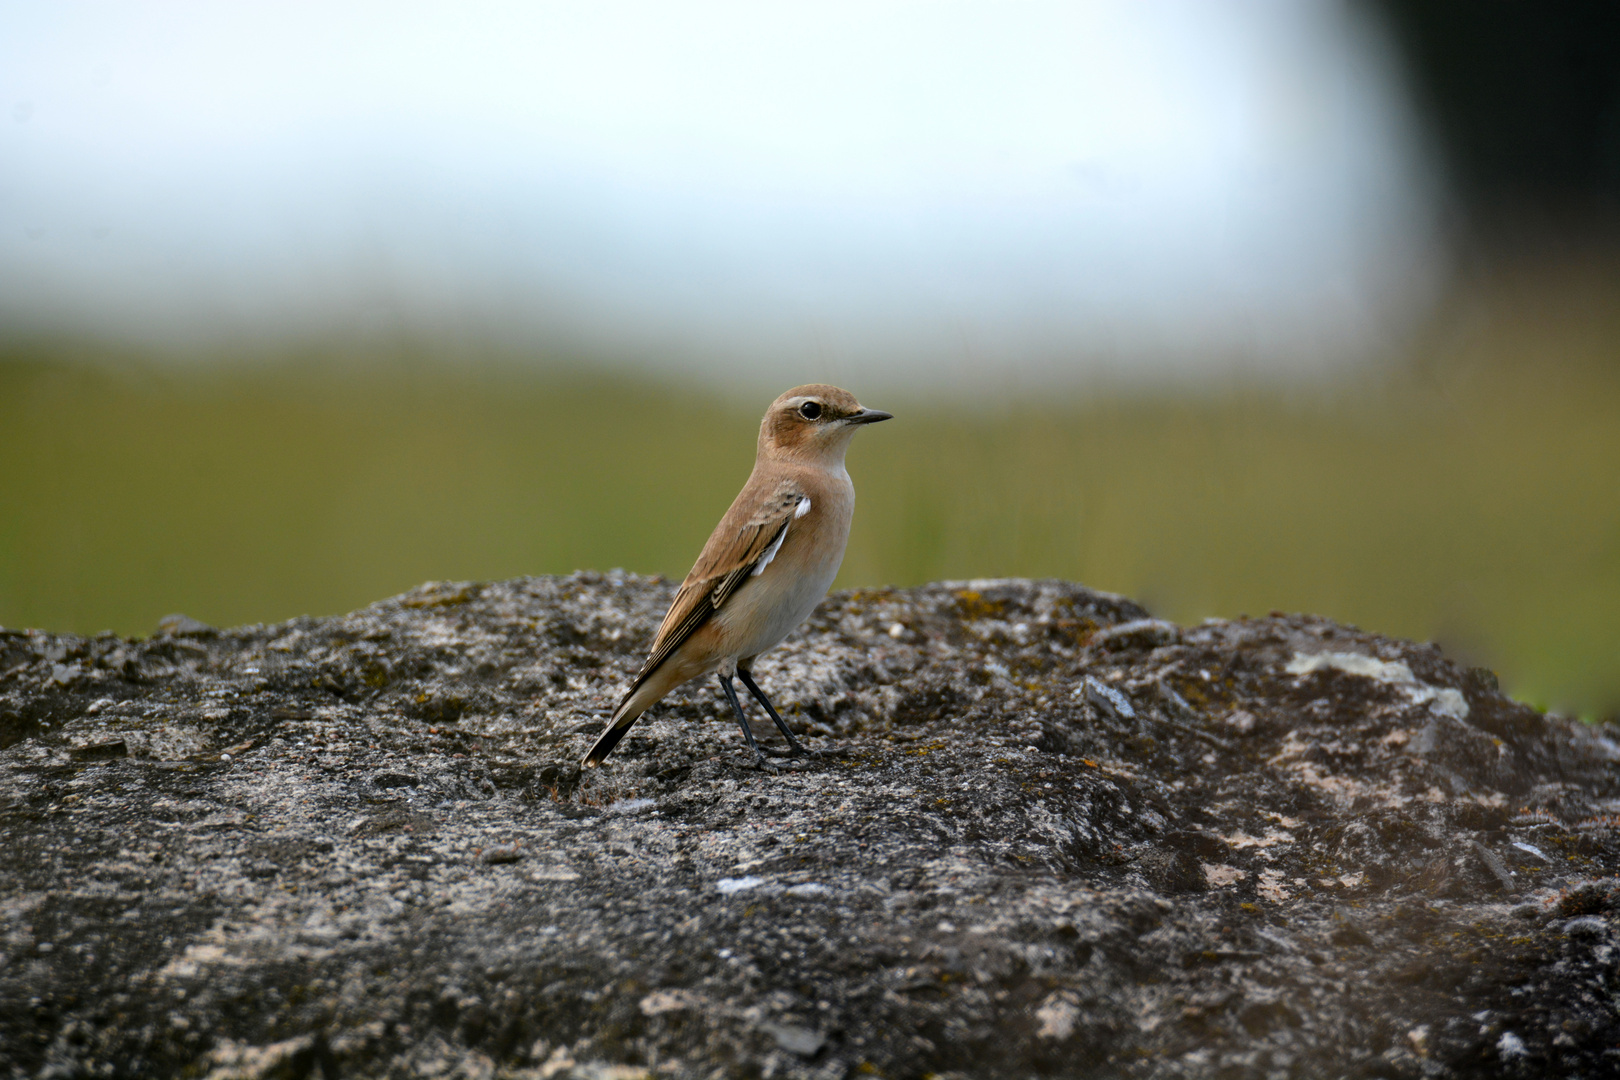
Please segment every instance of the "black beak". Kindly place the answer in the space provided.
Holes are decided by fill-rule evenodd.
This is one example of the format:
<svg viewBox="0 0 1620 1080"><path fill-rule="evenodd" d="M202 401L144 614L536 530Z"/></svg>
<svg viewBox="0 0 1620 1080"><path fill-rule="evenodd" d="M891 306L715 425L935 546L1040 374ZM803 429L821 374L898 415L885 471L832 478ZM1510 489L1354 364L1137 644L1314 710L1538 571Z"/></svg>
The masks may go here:
<svg viewBox="0 0 1620 1080"><path fill-rule="evenodd" d="M894 418L892 414L884 411L863 408L861 411L845 418L848 424L869 424Z"/></svg>

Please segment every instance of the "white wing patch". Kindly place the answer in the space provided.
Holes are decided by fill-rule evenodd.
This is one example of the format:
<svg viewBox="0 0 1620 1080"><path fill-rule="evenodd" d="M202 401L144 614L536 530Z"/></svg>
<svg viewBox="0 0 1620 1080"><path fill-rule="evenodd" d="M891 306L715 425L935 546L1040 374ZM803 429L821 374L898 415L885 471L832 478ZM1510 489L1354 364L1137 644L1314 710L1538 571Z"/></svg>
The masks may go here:
<svg viewBox="0 0 1620 1080"><path fill-rule="evenodd" d="M785 524L771 545L764 553L754 567L750 575L752 578L760 575L772 561L779 550L785 538L788 528Z"/></svg>
<svg viewBox="0 0 1620 1080"><path fill-rule="evenodd" d="M758 577L772 561L782 545L787 533L788 529L785 524L772 544L763 554L751 572L750 577ZM801 518L811 509L811 499L801 496L794 513L794 520Z"/></svg>

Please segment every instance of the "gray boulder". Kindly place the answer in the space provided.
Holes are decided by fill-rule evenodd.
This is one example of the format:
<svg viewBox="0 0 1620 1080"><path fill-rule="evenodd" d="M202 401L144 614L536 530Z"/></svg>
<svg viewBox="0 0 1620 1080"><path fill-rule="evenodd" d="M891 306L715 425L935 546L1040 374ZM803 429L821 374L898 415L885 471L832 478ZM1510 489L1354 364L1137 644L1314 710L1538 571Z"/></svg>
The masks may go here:
<svg viewBox="0 0 1620 1080"><path fill-rule="evenodd" d="M0 1077L923 1077L1523 1077L1620 1075L1615 919L1620 867L1620 749L1610 731L1539 713L1502 696L1489 673L1458 668L1434 649L1298 615L1172 626L1123 599L1055 581L984 581L838 594L760 667L762 684L820 756L776 774L757 772L714 685L689 685L655 708L599 771L576 768L674 592L660 579L583 573L566 577L427 586L347 616L221 630L175 615L149 640L0 632Z"/></svg>

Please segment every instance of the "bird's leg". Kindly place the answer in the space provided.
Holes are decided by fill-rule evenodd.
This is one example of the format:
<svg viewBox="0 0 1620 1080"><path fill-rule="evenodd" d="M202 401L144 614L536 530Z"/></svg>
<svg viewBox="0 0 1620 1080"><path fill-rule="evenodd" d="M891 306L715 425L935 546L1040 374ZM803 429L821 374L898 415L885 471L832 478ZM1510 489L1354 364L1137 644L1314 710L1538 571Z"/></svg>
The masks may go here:
<svg viewBox="0 0 1620 1080"><path fill-rule="evenodd" d="M719 675L722 688L739 721L747 745L754 755L759 766L774 771L780 767L769 761L758 745L752 732L745 713L735 693L731 677L726 675Z"/></svg>
<svg viewBox="0 0 1620 1080"><path fill-rule="evenodd" d="M791 748L792 755L797 757L814 756L815 752L807 750L795 737L747 670L739 666L737 673L748 689L764 708L786 740Z"/></svg>

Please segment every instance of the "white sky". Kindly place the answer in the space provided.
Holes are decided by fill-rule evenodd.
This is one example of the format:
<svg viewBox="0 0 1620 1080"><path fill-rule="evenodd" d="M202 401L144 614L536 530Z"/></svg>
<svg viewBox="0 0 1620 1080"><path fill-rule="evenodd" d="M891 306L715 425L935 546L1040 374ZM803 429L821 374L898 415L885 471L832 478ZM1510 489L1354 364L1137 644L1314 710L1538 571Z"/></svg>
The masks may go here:
<svg viewBox="0 0 1620 1080"><path fill-rule="evenodd" d="M776 382L794 375L904 380L941 372L972 382L1061 380L1105 370L1151 376L1251 366L1307 371L1376 349L1421 306L1435 275L1428 176L1380 38L1339 4L1325 2L868 3L852 4L674 3L486 4L0 4L0 319L13 329L66 329L180 344L313 332L470 334Z"/></svg>

